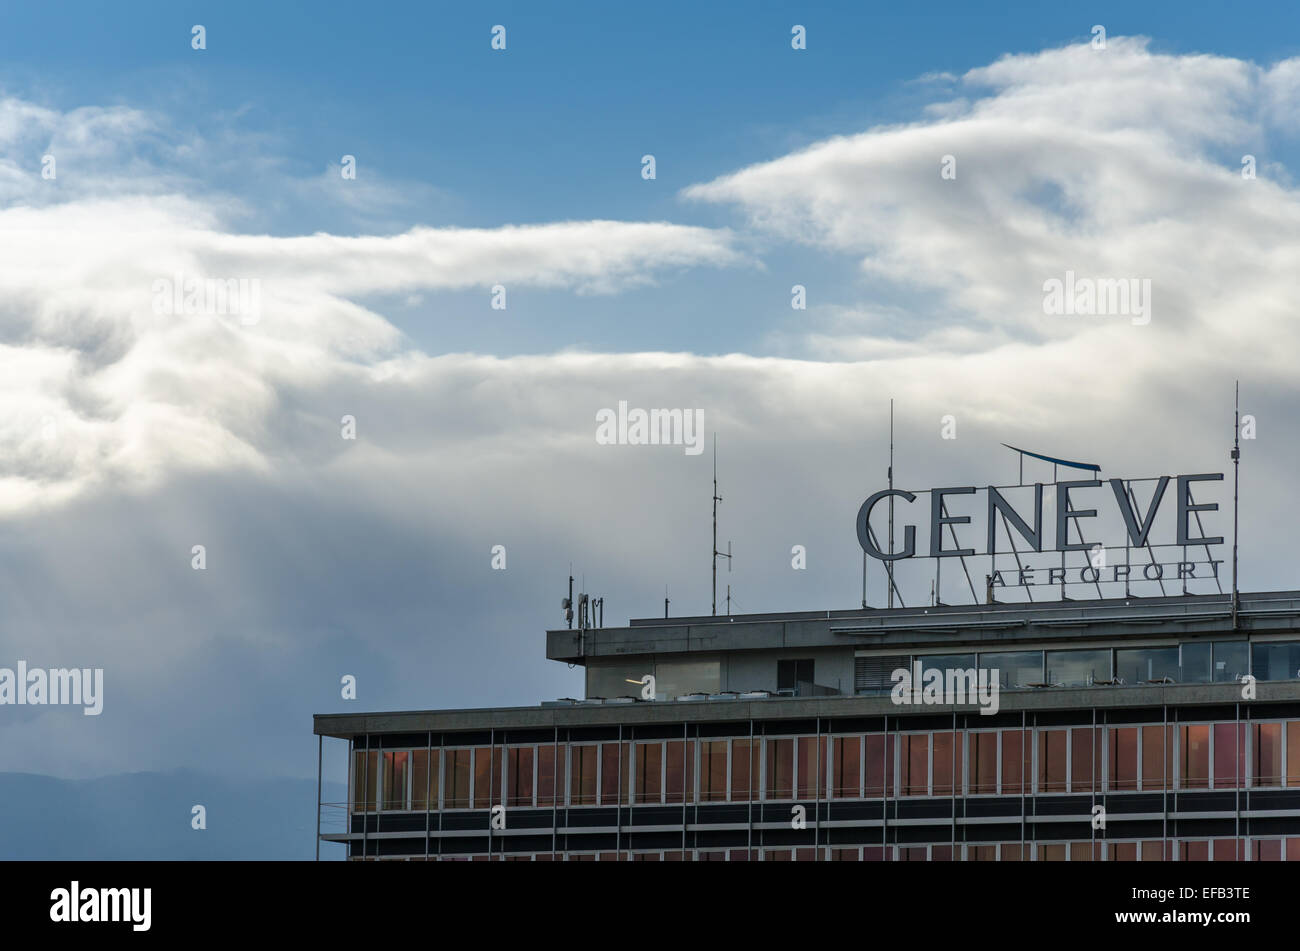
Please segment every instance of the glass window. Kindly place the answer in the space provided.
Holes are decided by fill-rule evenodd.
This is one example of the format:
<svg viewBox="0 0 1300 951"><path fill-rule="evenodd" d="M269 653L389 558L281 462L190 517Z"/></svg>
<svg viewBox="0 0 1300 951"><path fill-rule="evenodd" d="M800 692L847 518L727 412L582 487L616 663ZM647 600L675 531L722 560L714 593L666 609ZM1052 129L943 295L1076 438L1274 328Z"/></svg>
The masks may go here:
<svg viewBox="0 0 1300 951"><path fill-rule="evenodd" d="M1002 759L1002 794L1007 795L1019 795L1028 793L1032 772L1031 767L1032 749L1031 730L1003 730L1001 735Z"/></svg>
<svg viewBox="0 0 1300 951"><path fill-rule="evenodd" d="M669 699L694 693L717 694L721 689L721 665L718 659L660 662L656 664L656 686L657 696Z"/></svg>
<svg viewBox="0 0 1300 951"><path fill-rule="evenodd" d="M699 744L700 750L700 790L699 802L719 801L725 801L727 797L727 756L728 740L701 740Z"/></svg>
<svg viewBox="0 0 1300 951"><path fill-rule="evenodd" d="M645 675L655 673L652 662L629 663L625 662L598 662L587 664L586 675L586 697L591 698L614 698L627 697L640 698L642 688L640 682ZM656 691L662 692L656 678ZM628 683L629 679L638 683Z"/></svg>
<svg viewBox="0 0 1300 951"><path fill-rule="evenodd" d="M832 740L832 777L831 794L832 798L862 798L861 770L862 764L861 760L863 739L860 735L848 737L837 737Z"/></svg>
<svg viewBox="0 0 1300 951"><path fill-rule="evenodd" d="M673 740L665 743L665 798L667 803L682 803L688 800L688 792L693 792L694 741Z"/></svg>
<svg viewBox="0 0 1300 951"><path fill-rule="evenodd" d="M752 779L757 770L757 755L760 741L742 740L732 740L731 777L731 801L746 802L753 798L753 788Z"/></svg>
<svg viewBox="0 0 1300 951"><path fill-rule="evenodd" d="M960 793L960 780L962 769L961 733L937 732L932 736L933 756L933 776L932 791L934 796L949 796ZM956 778L956 788L954 791L954 778Z"/></svg>
<svg viewBox="0 0 1300 951"><path fill-rule="evenodd" d="M1300 721L1291 721L1286 724L1286 767L1287 777L1286 786L1291 787L1300 787Z"/></svg>
<svg viewBox="0 0 1300 951"><path fill-rule="evenodd" d="M466 749L445 750L447 776L446 781L446 799L445 808L452 809L470 807L470 783L472 750Z"/></svg>
<svg viewBox="0 0 1300 951"><path fill-rule="evenodd" d="M1146 790L1159 790L1172 787L1172 743L1166 741L1171 739L1172 727L1152 726L1141 727L1142 762L1141 789Z"/></svg>
<svg viewBox="0 0 1300 951"><path fill-rule="evenodd" d="M378 782L378 752L355 751L352 787L352 808L353 812L374 811L376 807Z"/></svg>
<svg viewBox="0 0 1300 951"><path fill-rule="evenodd" d="M1119 649L1115 650L1116 675L1129 684L1154 682L1161 683L1171 680L1177 682L1181 676L1179 647L1166 647L1164 648L1149 648Z"/></svg>
<svg viewBox="0 0 1300 951"><path fill-rule="evenodd" d="M492 805L491 798L494 786L491 767L492 763L492 748L475 748L474 753L474 771L475 781L473 793L473 807L477 809L487 809Z"/></svg>
<svg viewBox="0 0 1300 951"><path fill-rule="evenodd" d="M996 672L1000 689L1016 689L1043 682L1043 651L1018 651L1011 652L982 653L979 657L980 668Z"/></svg>
<svg viewBox="0 0 1300 951"><path fill-rule="evenodd" d="M403 810L407 808L407 786L409 779L409 752L386 751L382 754L383 804L384 810Z"/></svg>
<svg viewBox="0 0 1300 951"><path fill-rule="evenodd" d="M880 798L887 794L893 795L895 739L893 735L872 734L865 737L865 784L864 793L867 798Z"/></svg>
<svg viewBox="0 0 1300 951"><path fill-rule="evenodd" d="M1067 731L1063 729L1045 729L1038 732L1038 792L1043 793L1066 792L1066 779Z"/></svg>
<svg viewBox="0 0 1300 951"><path fill-rule="evenodd" d="M1252 861L1282 861L1282 839L1254 839L1252 853Z"/></svg>
<svg viewBox="0 0 1300 951"><path fill-rule="evenodd" d="M1209 737L1210 733L1208 725L1188 725L1180 727L1180 786L1185 789L1209 788Z"/></svg>
<svg viewBox="0 0 1300 951"><path fill-rule="evenodd" d="M767 757L766 798L775 800L784 799L793 799L793 749L794 741L790 739L772 739L767 741Z"/></svg>
<svg viewBox="0 0 1300 951"><path fill-rule="evenodd" d="M1069 861L1091 861L1095 860L1095 844L1091 841L1070 842L1069 855Z"/></svg>
<svg viewBox="0 0 1300 951"><path fill-rule="evenodd" d="M1109 859L1112 861L1137 861L1138 853L1138 843L1134 842L1121 842L1109 844Z"/></svg>
<svg viewBox="0 0 1300 951"><path fill-rule="evenodd" d="M1059 650L1045 652L1045 660L1047 683L1061 685L1066 687L1079 686L1089 686L1095 681L1112 679L1111 668L1111 652L1107 650Z"/></svg>
<svg viewBox="0 0 1300 951"><path fill-rule="evenodd" d="M1134 726L1110 729L1109 746L1109 788L1118 791L1134 791L1138 789L1138 730Z"/></svg>
<svg viewBox="0 0 1300 951"><path fill-rule="evenodd" d="M569 750L569 803L575 806L596 804L597 762L598 746L593 744L587 745L570 745Z"/></svg>
<svg viewBox="0 0 1300 951"><path fill-rule="evenodd" d="M922 686L926 683L925 675L928 670L939 670L941 684L945 682L946 671L953 670L977 670L976 654L944 655L921 655L916 657L922 664Z"/></svg>
<svg viewBox="0 0 1300 951"><path fill-rule="evenodd" d="M1300 676L1300 642L1284 642L1282 643L1256 643L1252 645L1253 660L1252 671L1257 680L1281 680L1294 679Z"/></svg>
<svg viewBox="0 0 1300 951"><path fill-rule="evenodd" d="M600 804L618 804L621 789L625 783L622 778L627 761L626 755L622 755L619 742L603 743L601 748L602 764L600 786Z"/></svg>
<svg viewBox="0 0 1300 951"><path fill-rule="evenodd" d="M1071 760L1070 791L1077 792L1099 791L1102 758L1101 743L1102 730L1088 727L1071 729Z"/></svg>
<svg viewBox="0 0 1300 951"><path fill-rule="evenodd" d="M1236 788L1244 786L1245 768L1245 724L1229 723L1218 723L1213 726L1213 737L1214 745L1213 758L1214 764L1213 781L1215 789Z"/></svg>
<svg viewBox="0 0 1300 951"><path fill-rule="evenodd" d="M1253 786L1282 786L1282 723L1255 723L1253 727L1253 743L1254 755L1252 765Z"/></svg>
<svg viewBox="0 0 1300 951"><path fill-rule="evenodd" d="M635 745L636 753L635 772L636 780L635 803L660 803L662 798L663 742L659 742L639 743ZM680 778L680 766L677 773Z"/></svg>
<svg viewBox="0 0 1300 951"><path fill-rule="evenodd" d="M439 750L418 750L413 753L413 773L412 786L413 808L419 810L437 810L439 806Z"/></svg>
<svg viewBox="0 0 1300 951"><path fill-rule="evenodd" d="M970 732L969 737L970 766L969 789L970 794L992 794L997 792L997 776L998 734L995 730L986 732Z"/></svg>
<svg viewBox="0 0 1300 951"><path fill-rule="evenodd" d="M1000 846L1002 861L1019 861L1026 860L1029 853L1030 846L1017 843L1005 843Z"/></svg>
<svg viewBox="0 0 1300 951"><path fill-rule="evenodd" d="M542 745L537 748L536 770L537 774L537 806L542 807L557 806L556 781L557 774L562 776L563 764L563 746Z"/></svg>
<svg viewBox="0 0 1300 951"><path fill-rule="evenodd" d="M1244 675L1250 672L1248 668L1249 658L1249 644L1243 640L1233 642L1215 642L1213 646L1213 681L1218 682L1236 682Z"/></svg>
<svg viewBox="0 0 1300 951"><path fill-rule="evenodd" d="M531 806L533 801L533 767L534 751L532 747L515 747L507 750L506 767L506 807Z"/></svg>
<svg viewBox="0 0 1300 951"><path fill-rule="evenodd" d="M995 845L968 845L966 848L967 861L995 861L997 848Z"/></svg>
<svg viewBox="0 0 1300 951"><path fill-rule="evenodd" d="M816 737L800 737L797 743L798 765L797 782L799 799L808 799L821 797L821 774L824 762L819 755L820 739Z"/></svg>
<svg viewBox="0 0 1300 951"><path fill-rule="evenodd" d="M1042 844L1038 845L1037 861L1066 861L1066 844L1061 843L1059 844Z"/></svg>
<svg viewBox="0 0 1300 951"><path fill-rule="evenodd" d="M923 796L928 794L929 768L929 734L905 734L900 737L901 743L901 765L902 771L900 795L905 796Z"/></svg>
<svg viewBox="0 0 1300 951"><path fill-rule="evenodd" d="M1212 645L1206 641L1200 641L1180 644L1180 658L1181 670L1179 680L1186 683L1208 683L1213 680Z"/></svg>

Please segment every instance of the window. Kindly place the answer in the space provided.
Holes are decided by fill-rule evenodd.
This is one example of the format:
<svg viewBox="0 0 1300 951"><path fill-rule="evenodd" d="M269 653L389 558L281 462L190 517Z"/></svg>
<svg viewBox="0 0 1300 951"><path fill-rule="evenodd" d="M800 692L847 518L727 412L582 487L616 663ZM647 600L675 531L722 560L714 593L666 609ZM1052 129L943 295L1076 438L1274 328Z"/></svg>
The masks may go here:
<svg viewBox="0 0 1300 951"><path fill-rule="evenodd" d="M446 776L446 794L445 809L470 808L470 771L472 751L468 749L445 750L447 778Z"/></svg>
<svg viewBox="0 0 1300 951"><path fill-rule="evenodd" d="M533 805L533 772L534 750L531 746L520 748L511 748L507 751L506 770L506 807L527 806Z"/></svg>
<svg viewBox="0 0 1300 951"><path fill-rule="evenodd" d="M1282 786L1282 723L1255 723L1252 727L1254 756L1252 764L1252 785L1257 786Z"/></svg>
<svg viewBox="0 0 1300 951"><path fill-rule="evenodd" d="M887 794L893 795L895 739L894 735L873 734L865 737L865 757L864 761L865 787L864 791L867 798L880 798Z"/></svg>
<svg viewBox="0 0 1300 951"><path fill-rule="evenodd" d="M929 793L929 734L905 734L900 737L901 744L901 758L900 763L902 771L900 795L905 796L923 796Z"/></svg>
<svg viewBox="0 0 1300 951"><path fill-rule="evenodd" d="M699 802L719 801L725 801L727 797L727 756L728 740L701 740L699 744L700 750L700 771Z"/></svg>
<svg viewBox="0 0 1300 951"><path fill-rule="evenodd" d="M1142 726L1141 731L1141 743L1142 773L1140 778L1141 788L1146 791L1172 788L1172 727L1154 726Z"/></svg>
<svg viewBox="0 0 1300 951"><path fill-rule="evenodd" d="M796 689L800 683L812 684L814 680L814 659L778 660L778 689Z"/></svg>
<svg viewBox="0 0 1300 951"><path fill-rule="evenodd" d="M628 784L627 773L629 765L628 744L613 742L601 745L602 762L599 803L603 805L613 805L619 802L621 790L626 789Z"/></svg>
<svg viewBox="0 0 1300 951"><path fill-rule="evenodd" d="M377 800L378 772L378 752L355 751L352 787L352 808L354 812L375 811Z"/></svg>
<svg viewBox="0 0 1300 951"><path fill-rule="evenodd" d="M1007 795L1029 794L1032 774L1032 731L1016 729L1002 731L1001 737L1002 753L1002 794Z"/></svg>
<svg viewBox="0 0 1300 951"><path fill-rule="evenodd" d="M635 744L635 803L660 803L662 799L662 781L664 743L660 742L641 743ZM680 767L677 774L680 778Z"/></svg>
<svg viewBox="0 0 1300 951"><path fill-rule="evenodd" d="M822 789L822 770L824 770L824 759L819 754L823 745L820 737L799 737L797 743L797 783L798 795L800 799L820 798Z"/></svg>
<svg viewBox="0 0 1300 951"><path fill-rule="evenodd" d="M1286 783L1287 787L1300 787L1300 721L1291 721L1286 724L1286 770L1287 776Z"/></svg>
<svg viewBox="0 0 1300 951"><path fill-rule="evenodd" d="M537 776L537 795L536 804L540 807L551 807L559 804L563 797L562 787L558 798L556 794L556 779L563 776L563 746L542 745L537 748L536 768Z"/></svg>
<svg viewBox="0 0 1300 951"><path fill-rule="evenodd" d="M832 798L862 798L862 735L849 737L837 737L832 740L832 769L831 794Z"/></svg>
<svg viewBox="0 0 1300 951"><path fill-rule="evenodd" d="M569 804L575 806L596 804L598 745L571 745L569 749Z"/></svg>
<svg viewBox="0 0 1300 951"><path fill-rule="evenodd" d="M658 697L670 699L695 693L716 694L721 690L721 664L718 659L666 662L656 663L656 689Z"/></svg>
<svg viewBox="0 0 1300 951"><path fill-rule="evenodd" d="M387 810L404 810L408 808L407 797L407 786L409 779L410 752L399 752L387 751L382 754L383 808Z"/></svg>
<svg viewBox="0 0 1300 951"><path fill-rule="evenodd" d="M992 794L997 792L998 733L994 731L987 732L970 732L969 737L970 764L969 791L972 795L982 794Z"/></svg>
<svg viewBox="0 0 1300 951"><path fill-rule="evenodd" d="M996 672L1000 689L1016 689L1043 682L1043 651L1018 651L1014 652L985 653L979 655L979 668Z"/></svg>
<svg viewBox="0 0 1300 951"><path fill-rule="evenodd" d="M1179 681L1183 675L1180 666L1180 652L1178 647L1159 648L1117 649L1115 653L1115 674L1127 683L1132 684L1152 682Z"/></svg>
<svg viewBox="0 0 1300 951"><path fill-rule="evenodd" d="M1039 730L1038 737L1038 792L1043 793L1062 792L1066 791L1066 773L1067 731L1063 729Z"/></svg>
<svg viewBox="0 0 1300 951"><path fill-rule="evenodd" d="M1116 791L1134 791L1138 789L1138 731L1136 727L1110 728L1109 745L1109 789Z"/></svg>
<svg viewBox="0 0 1300 951"><path fill-rule="evenodd" d="M693 788L695 741L676 740L665 743L665 799L667 803L677 804L693 800Z"/></svg>
<svg viewBox="0 0 1300 951"><path fill-rule="evenodd" d="M486 809L491 807L494 788L492 769L493 756L491 748L475 748L474 753L474 773L473 808L480 809Z"/></svg>
<svg viewBox="0 0 1300 951"><path fill-rule="evenodd" d="M1061 685L1066 687L1079 686L1091 686L1095 681L1112 679L1110 650L1058 650L1045 652L1045 660L1047 683Z"/></svg>
<svg viewBox="0 0 1300 951"><path fill-rule="evenodd" d="M731 773L731 801L746 802L754 798L754 781L757 770L758 751L761 741L745 739L732 740Z"/></svg>
<svg viewBox="0 0 1300 951"><path fill-rule="evenodd" d="M1229 723L1218 723L1213 725L1213 784L1216 789L1238 788L1244 786L1245 770L1245 724Z"/></svg>
<svg viewBox="0 0 1300 951"><path fill-rule="evenodd" d="M1249 673L1249 644L1245 641L1215 642L1213 646L1213 682L1237 682L1242 675Z"/></svg>
<svg viewBox="0 0 1300 951"><path fill-rule="evenodd" d="M415 750L412 755L412 808L417 810L438 809L439 797L439 750Z"/></svg>
<svg viewBox="0 0 1300 951"><path fill-rule="evenodd" d="M1252 671L1257 680L1281 680L1294 679L1300 675L1300 642L1269 643L1253 643L1252 648L1253 660Z"/></svg>
<svg viewBox="0 0 1300 951"><path fill-rule="evenodd" d="M1101 744L1102 730L1089 727L1071 729L1071 769L1069 785L1072 793L1100 791L1102 755Z"/></svg>
<svg viewBox="0 0 1300 951"><path fill-rule="evenodd" d="M934 796L949 796L961 793L962 757L962 733L937 732L932 735L933 757L933 781L932 790Z"/></svg>
<svg viewBox="0 0 1300 951"><path fill-rule="evenodd" d="M1186 789L1209 788L1209 741L1210 731L1208 725L1189 725L1180 727L1180 787Z"/></svg>

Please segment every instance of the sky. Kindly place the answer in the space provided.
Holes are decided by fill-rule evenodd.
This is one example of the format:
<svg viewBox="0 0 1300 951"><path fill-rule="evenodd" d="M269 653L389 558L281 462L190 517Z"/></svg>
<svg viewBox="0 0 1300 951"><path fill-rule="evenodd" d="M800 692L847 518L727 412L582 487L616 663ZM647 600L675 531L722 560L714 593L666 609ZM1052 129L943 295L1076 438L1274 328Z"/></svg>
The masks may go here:
<svg viewBox="0 0 1300 951"><path fill-rule="evenodd" d="M66 707L0 706L0 769L69 778L181 767L256 778L314 776L313 713L533 704L582 692L581 671L543 659L571 569L616 625L638 616L708 614L712 437L717 435L721 540L732 543L732 606L742 612L852 608L862 596L857 507L886 481L890 399L894 401L896 481L909 488L1015 482L1018 462L1002 443L1101 465L1105 478L1229 471L1234 380L1253 425L1242 451L1242 589L1296 589L1291 494L1297 464L1300 50L1294 5L998 3L937 3L902 11L866 4L579 5L20 4L0 13L0 666L103 667L104 713L92 718ZM597 413L620 404L701 411L707 447L607 445L597 439ZM1070 275L1149 288L1146 314L1048 314L1045 283ZM170 290L189 281L244 281L255 299L190 309ZM928 573L900 578L911 604L928 598ZM1228 482L1207 492L1225 535ZM941 596L963 597L955 567ZM792 569L792 546L805 546L808 567Z"/></svg>

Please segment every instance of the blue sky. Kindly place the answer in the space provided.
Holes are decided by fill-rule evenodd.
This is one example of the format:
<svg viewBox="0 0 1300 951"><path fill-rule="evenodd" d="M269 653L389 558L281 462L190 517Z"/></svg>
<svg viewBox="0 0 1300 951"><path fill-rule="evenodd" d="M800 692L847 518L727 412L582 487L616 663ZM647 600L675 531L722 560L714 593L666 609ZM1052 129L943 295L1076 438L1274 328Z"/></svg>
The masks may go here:
<svg viewBox="0 0 1300 951"><path fill-rule="evenodd" d="M188 160L202 186L238 196L248 205L242 227L274 234L394 232L416 225L488 227L576 219L663 220L717 227L735 224L730 210L682 199L681 189L839 134L910 120L947 87L922 76L962 73L1003 56L1088 40L1094 22L1113 35L1150 35L1154 51L1208 52L1269 62L1296 54L1300 12L1282 3L1268 10L1268 27L1224 4L1007 4L937 3L904 8L867 4L657 4L653 9L593 3L543 9L532 4L351 6L310 4L11 5L0 17L4 89L58 109L95 103L156 110L176 127L205 136L203 151ZM865 282L852 257L788 247L751 265L709 274L679 273L618 303L619 320L611 320L606 301L534 289L516 296L509 322L481 314L483 294L472 291L387 310L398 326L431 353L464 350L525 354L569 344L595 350L689 349L698 353L790 353L790 348L768 336L790 328L785 299L791 283L817 284L819 302L848 305L863 292L889 294ZM394 188L397 198L381 207L296 199L276 186L282 175L306 180L336 169L343 153L357 155L361 178ZM808 28L808 50L792 52L789 29L798 22ZM190 50L189 29L198 22L209 31L206 51ZM507 51L490 50L490 27L507 26ZM657 180L640 179L640 156L657 158ZM1295 141L1255 145L1263 162Z"/></svg>
<svg viewBox="0 0 1300 951"><path fill-rule="evenodd" d="M733 594L744 612L854 607L862 578L853 515L884 480L889 399L896 401L899 482L918 487L1007 481L1015 464L1000 443L1100 463L1108 477L1223 471L1235 379L1259 435L1243 449L1244 588L1295 588L1284 511L1300 460L1294 293L1300 246L1295 129L1300 128L1300 14L1293 5L961 4L548 5L153 4L9 5L0 17L0 509L0 664L105 667L105 712L0 708L0 768L75 778L181 766L249 777L313 777L312 713L526 704L582 692L581 672L542 659L571 563L615 623L660 612L665 584L680 614L708 611L710 458L670 446L606 446L594 439L598 411L617 406L699 409L721 445L722 539L734 542ZM1066 320L1044 309L1044 283L1068 274L1152 284L1150 321L1110 313ZM154 287L175 277L260 282L259 314L160 311ZM901 579L914 602L928 595L928 577ZM357 702L340 698L341 676L358 677ZM807 27L808 49L790 49L792 25ZM492 25L507 27L507 50L490 49ZM205 25L207 49L190 49L191 25ZM808 569L791 569L793 544L807 547ZM1093 24L1106 26L1107 49L1089 46ZM508 569L490 567L495 544L507 546ZM496 283L509 292L505 311L489 306ZM791 308L793 285L807 288L807 310ZM641 178L644 154L656 156L656 179ZM339 174L347 154L358 159L355 181Z"/></svg>

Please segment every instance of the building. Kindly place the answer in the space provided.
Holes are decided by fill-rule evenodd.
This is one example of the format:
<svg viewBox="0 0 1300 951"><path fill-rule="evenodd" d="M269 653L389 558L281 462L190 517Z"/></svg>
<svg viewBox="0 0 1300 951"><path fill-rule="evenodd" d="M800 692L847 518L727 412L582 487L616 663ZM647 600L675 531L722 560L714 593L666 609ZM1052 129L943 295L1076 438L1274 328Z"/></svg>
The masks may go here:
<svg viewBox="0 0 1300 951"><path fill-rule="evenodd" d="M547 631L547 658L585 667L587 697L513 708L317 715L314 733L349 743L349 801L320 832L320 842L342 843L351 859L486 860L884 860L1300 860L1300 591L1240 594L1235 624L1231 594L634 620L627 627ZM896 671L924 672L990 671L997 703L899 703L913 697L894 685Z"/></svg>

